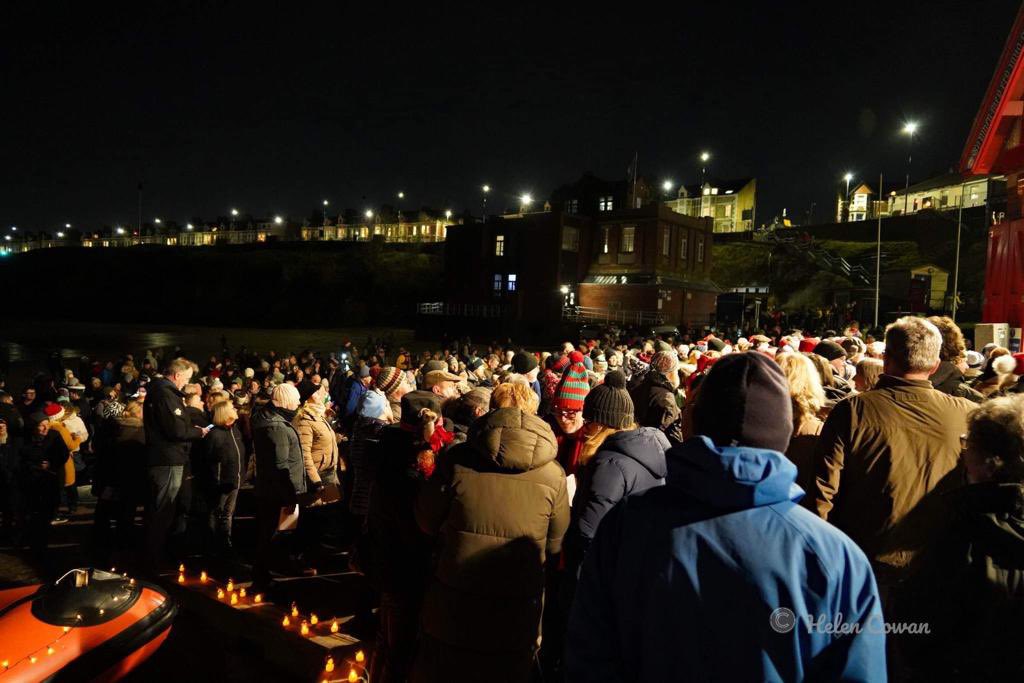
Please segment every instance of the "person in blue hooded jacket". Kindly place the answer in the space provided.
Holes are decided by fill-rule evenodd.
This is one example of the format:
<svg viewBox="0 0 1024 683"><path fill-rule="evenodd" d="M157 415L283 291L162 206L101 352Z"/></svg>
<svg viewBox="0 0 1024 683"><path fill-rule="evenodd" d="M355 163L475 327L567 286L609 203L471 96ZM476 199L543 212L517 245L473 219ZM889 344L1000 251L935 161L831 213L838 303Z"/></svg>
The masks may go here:
<svg viewBox="0 0 1024 683"><path fill-rule="evenodd" d="M886 681L884 625L876 583L866 556L847 536L796 504L805 493L795 484L796 468L782 453L789 441L792 419L785 376L771 359L756 353L736 353L719 359L704 381L694 407L695 436L668 451L666 484L627 498L604 517L584 562L571 612L566 649L566 678L569 682L710 680L765 681L839 680Z"/></svg>

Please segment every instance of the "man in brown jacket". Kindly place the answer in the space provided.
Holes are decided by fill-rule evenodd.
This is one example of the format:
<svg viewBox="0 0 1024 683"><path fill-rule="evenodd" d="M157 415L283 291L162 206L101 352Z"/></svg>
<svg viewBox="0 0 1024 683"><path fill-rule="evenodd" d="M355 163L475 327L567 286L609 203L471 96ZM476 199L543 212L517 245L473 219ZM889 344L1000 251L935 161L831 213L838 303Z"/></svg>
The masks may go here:
<svg viewBox="0 0 1024 683"><path fill-rule="evenodd" d="M938 365L942 337L934 324L922 318L904 317L886 328L884 372L874 390L841 401L833 409L824 425L815 456L816 483L807 501L819 515L847 533L871 559L880 586L890 585L905 576L916 549L925 544L938 525L934 503L938 494L959 483L960 436L966 432L966 417L976 404L935 390L928 379Z"/></svg>

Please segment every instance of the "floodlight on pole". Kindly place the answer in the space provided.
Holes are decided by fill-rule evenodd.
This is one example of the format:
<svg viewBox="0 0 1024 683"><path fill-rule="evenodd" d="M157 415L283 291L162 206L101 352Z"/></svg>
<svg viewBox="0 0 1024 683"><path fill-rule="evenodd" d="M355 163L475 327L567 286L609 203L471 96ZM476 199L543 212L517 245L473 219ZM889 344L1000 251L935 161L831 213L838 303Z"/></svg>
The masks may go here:
<svg viewBox="0 0 1024 683"><path fill-rule="evenodd" d="M662 188L666 193L671 191L674 185L672 181L670 180L665 180L662 184Z"/></svg>
<svg viewBox="0 0 1024 683"><path fill-rule="evenodd" d="M57 233L57 237L60 238L64 238L65 234L64 232L60 231Z"/></svg>
<svg viewBox="0 0 1024 683"><path fill-rule="evenodd" d="M910 172L912 161L912 152L913 138L919 127L918 121L906 121L901 131L909 137L908 148L908 156L905 187L905 203L903 215L906 215L909 208L909 194Z"/></svg>
<svg viewBox="0 0 1024 683"><path fill-rule="evenodd" d="M532 195L528 193L523 193L520 197L521 208L528 208L532 204L533 200Z"/></svg>
<svg viewBox="0 0 1024 683"><path fill-rule="evenodd" d="M66 223L65 225L65 229L69 229L73 226L69 223Z"/></svg>
<svg viewBox="0 0 1024 683"><path fill-rule="evenodd" d="M451 210L449 209L445 211L445 216L448 220L449 219L451 218L453 214Z"/></svg>
<svg viewBox="0 0 1024 683"><path fill-rule="evenodd" d="M274 219L274 223L277 225L282 225L284 221L282 217L280 216L275 216Z"/></svg>
<svg viewBox="0 0 1024 683"><path fill-rule="evenodd" d="M160 218L155 218L154 220L155 224L161 224L162 222Z"/></svg>
<svg viewBox="0 0 1024 683"><path fill-rule="evenodd" d="M491 187L487 184L483 184L482 189L483 193L488 193L491 191Z"/></svg>
<svg viewBox="0 0 1024 683"><path fill-rule="evenodd" d="M187 229L187 230L191 231L195 228L194 227L192 223L188 223L186 227Z"/></svg>
<svg viewBox="0 0 1024 683"><path fill-rule="evenodd" d="M364 213L364 217L367 219L372 219L374 215L374 214L373 210L367 209Z"/></svg>
<svg viewBox="0 0 1024 683"><path fill-rule="evenodd" d="M239 215L239 211L237 210L238 209L232 208L230 212L232 216L236 217Z"/></svg>

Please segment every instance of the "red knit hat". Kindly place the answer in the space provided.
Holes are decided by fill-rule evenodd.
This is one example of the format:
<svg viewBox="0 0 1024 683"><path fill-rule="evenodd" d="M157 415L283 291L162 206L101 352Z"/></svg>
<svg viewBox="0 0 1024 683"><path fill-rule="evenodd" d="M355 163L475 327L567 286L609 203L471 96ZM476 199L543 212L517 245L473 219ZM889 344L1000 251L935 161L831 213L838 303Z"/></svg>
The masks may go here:
<svg viewBox="0 0 1024 683"><path fill-rule="evenodd" d="M1020 376L1024 375L1024 353L1017 353L1012 355L1015 362L1015 369L1013 374Z"/></svg>
<svg viewBox="0 0 1024 683"><path fill-rule="evenodd" d="M57 419L64 412L62 407L57 403L47 402L44 406L42 411L48 419Z"/></svg>
<svg viewBox="0 0 1024 683"><path fill-rule="evenodd" d="M804 338L799 342L799 346L798 351L802 353L813 353L815 348L819 342L819 340L815 338Z"/></svg>
<svg viewBox="0 0 1024 683"><path fill-rule="evenodd" d="M574 359L572 365L564 373L556 391L552 407L556 411L581 411L584 405L584 401L590 390L587 370L582 361L582 354L574 351L569 357Z"/></svg>

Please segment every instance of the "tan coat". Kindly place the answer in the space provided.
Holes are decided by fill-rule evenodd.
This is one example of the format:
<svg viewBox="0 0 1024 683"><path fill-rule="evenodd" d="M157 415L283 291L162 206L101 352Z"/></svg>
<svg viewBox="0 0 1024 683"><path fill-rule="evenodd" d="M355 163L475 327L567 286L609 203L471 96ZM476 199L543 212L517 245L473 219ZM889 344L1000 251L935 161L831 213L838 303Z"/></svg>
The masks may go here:
<svg viewBox="0 0 1024 683"><path fill-rule="evenodd" d="M805 497L812 497L814 492L815 470L814 455L824 423L821 419L812 415L805 415L800 418L796 425L788 447L785 453L788 459L796 465L798 470L797 483L805 492Z"/></svg>
<svg viewBox="0 0 1024 683"><path fill-rule="evenodd" d="M966 432L966 417L977 406L971 401L939 392L927 381L912 381L883 374L875 389L838 402L824 425L815 454L816 482L810 503L818 514L848 534L872 560L879 583L889 583L904 576L916 551L929 542L937 530L938 510L935 502L939 495L962 482L959 470L960 436Z"/></svg>
<svg viewBox="0 0 1024 683"><path fill-rule="evenodd" d="M439 552L434 578L427 592L422 609L422 629L429 638L461 652L493 655L489 672L475 671L476 680L503 680L502 667L517 669L525 661L527 668L539 641L544 589L544 566L548 555L559 552L570 519L565 473L555 460L557 447L551 428L537 416L512 408L503 408L482 417L472 426L468 441L439 457L440 467L417 500L416 518L423 532L439 536ZM452 680L450 671L420 676L417 680Z"/></svg>
<svg viewBox="0 0 1024 683"><path fill-rule="evenodd" d="M307 479L314 483L322 481L320 476L335 472L339 466L339 449L336 435L324 416L324 411L306 404L297 411L292 423L298 435L303 457L303 465Z"/></svg>

